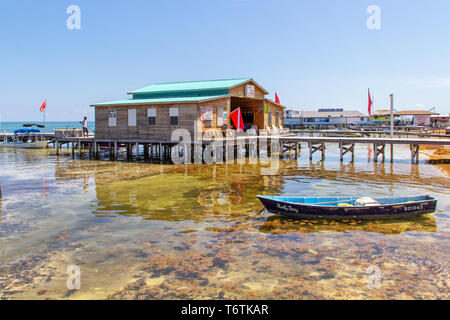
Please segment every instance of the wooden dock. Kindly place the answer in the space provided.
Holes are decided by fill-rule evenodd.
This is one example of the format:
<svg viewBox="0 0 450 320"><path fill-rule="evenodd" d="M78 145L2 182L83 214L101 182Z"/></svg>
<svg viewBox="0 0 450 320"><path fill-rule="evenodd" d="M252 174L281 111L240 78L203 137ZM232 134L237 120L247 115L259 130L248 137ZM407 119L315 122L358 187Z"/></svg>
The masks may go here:
<svg viewBox="0 0 450 320"><path fill-rule="evenodd" d="M390 131L370 130L348 130L350 129L342 130L314 130L296 129L292 129L289 131L296 134L300 134L312 136L322 136L326 137L335 136L343 136L366 137L379 137L390 136ZM436 138L449 139L450 137L449 135L436 133L432 132L412 131L394 131L392 135L399 137L404 137L409 138L409 137L432 138Z"/></svg>
<svg viewBox="0 0 450 320"><path fill-rule="evenodd" d="M391 163L394 158L394 145L409 145L411 152L411 163L418 163L420 145L450 146L450 139L391 138L349 137L306 137L291 135L285 136L243 136L235 138L228 138L220 139L220 148L226 148L231 145L236 151L238 147L244 147L246 156L249 156L249 146L250 140L256 141L256 154L259 154L261 142L268 147L267 155L272 157L275 152L281 157L294 154L297 158L303 144L309 149L309 159L312 160L315 153L321 153L321 159L325 161L326 151L326 144L337 144L340 151L340 161L344 161L344 156L349 153L353 162L355 155L355 144L372 144L374 152L374 161L378 162L380 157L384 163L386 156L386 146L390 147ZM117 159L120 151L125 150L127 160L133 160L133 153L139 156L142 149L144 159L154 159L162 161L170 161L173 148L177 147L181 143L177 141L159 140L98 139L91 138L54 138L54 145L56 154L60 154L60 149L64 146L71 150L72 156L76 153L82 154L87 152L95 158L100 158L102 150L109 155L110 160ZM203 153L206 148L213 142L209 140L205 140L195 143L183 144L184 148L189 151L192 160L195 151Z"/></svg>

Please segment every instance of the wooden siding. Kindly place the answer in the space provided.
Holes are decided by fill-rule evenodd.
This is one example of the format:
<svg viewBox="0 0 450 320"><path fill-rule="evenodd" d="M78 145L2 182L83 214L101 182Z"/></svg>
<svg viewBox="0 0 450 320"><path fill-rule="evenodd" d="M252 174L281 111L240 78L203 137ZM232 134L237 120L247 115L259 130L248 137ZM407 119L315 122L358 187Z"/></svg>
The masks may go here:
<svg viewBox="0 0 450 320"><path fill-rule="evenodd" d="M254 85L255 89L255 97L253 98L260 99L264 99L265 94L263 90L262 90L252 81L248 82L250 83L243 84L236 87L230 89L229 91L231 96L247 98L245 94L245 87L247 84Z"/></svg>
<svg viewBox="0 0 450 320"><path fill-rule="evenodd" d="M224 99L219 99L207 102L199 103L197 111L198 117L198 128L201 128L203 132L209 129L221 129L222 126L217 125L217 112L218 108L223 108L223 111L227 113L227 119L223 121L223 125L227 125L230 129L230 110L231 106L230 102L230 98L222 98ZM200 107L212 107L213 111L213 118L212 122L211 127L206 127L205 122L200 120Z"/></svg>
<svg viewBox="0 0 450 320"><path fill-rule="evenodd" d="M96 129L95 136L99 139L153 139L170 140L173 130L180 128L188 129L193 138L194 132L194 124L197 118L197 104L168 104L164 105L128 106L113 107L96 107ZM176 106L179 110L179 121L178 125L170 125L169 118L169 109ZM128 109L137 109L137 125L133 127L128 126ZM147 108L156 108L156 125L148 125ZM115 110L117 114L117 127L109 127L109 110Z"/></svg>
<svg viewBox="0 0 450 320"><path fill-rule="evenodd" d="M273 125L277 126L278 128L283 125L283 107L280 106L274 103L269 100L264 100L264 104L269 106L269 111L272 111L272 125ZM265 113L264 116L264 120L265 126L269 126L269 113ZM278 127L276 124L276 112L280 113L279 114L279 123Z"/></svg>

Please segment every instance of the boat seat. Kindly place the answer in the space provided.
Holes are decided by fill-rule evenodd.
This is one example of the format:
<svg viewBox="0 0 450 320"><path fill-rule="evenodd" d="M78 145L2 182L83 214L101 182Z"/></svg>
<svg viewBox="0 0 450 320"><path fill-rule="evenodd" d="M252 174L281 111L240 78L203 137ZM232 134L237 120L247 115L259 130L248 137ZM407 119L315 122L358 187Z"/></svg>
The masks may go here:
<svg viewBox="0 0 450 320"><path fill-rule="evenodd" d="M377 201L369 197L365 197L356 200L356 204L362 206L374 206L379 205L381 204Z"/></svg>

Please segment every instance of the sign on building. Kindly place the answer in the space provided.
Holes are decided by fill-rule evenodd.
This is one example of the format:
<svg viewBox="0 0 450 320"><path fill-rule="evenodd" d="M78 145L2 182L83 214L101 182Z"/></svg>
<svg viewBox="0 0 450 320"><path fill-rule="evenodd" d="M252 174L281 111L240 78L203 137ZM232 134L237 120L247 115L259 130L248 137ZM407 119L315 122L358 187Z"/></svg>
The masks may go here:
<svg viewBox="0 0 450 320"><path fill-rule="evenodd" d="M255 86L253 85L246 85L245 88L246 93L246 97L254 98L255 96Z"/></svg>

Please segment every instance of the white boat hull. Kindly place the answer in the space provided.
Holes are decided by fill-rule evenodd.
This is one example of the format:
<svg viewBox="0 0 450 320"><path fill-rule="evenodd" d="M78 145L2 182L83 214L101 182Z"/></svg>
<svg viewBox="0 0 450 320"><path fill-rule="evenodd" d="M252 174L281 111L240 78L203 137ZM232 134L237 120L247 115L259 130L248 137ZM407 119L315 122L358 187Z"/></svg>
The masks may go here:
<svg viewBox="0 0 450 320"><path fill-rule="evenodd" d="M47 147L48 141L40 141L38 142L16 143L17 142L9 143L0 143L0 148L5 148L24 149L44 149Z"/></svg>

